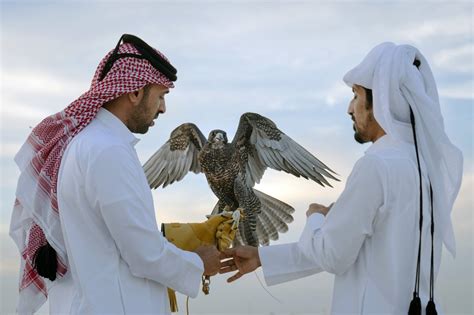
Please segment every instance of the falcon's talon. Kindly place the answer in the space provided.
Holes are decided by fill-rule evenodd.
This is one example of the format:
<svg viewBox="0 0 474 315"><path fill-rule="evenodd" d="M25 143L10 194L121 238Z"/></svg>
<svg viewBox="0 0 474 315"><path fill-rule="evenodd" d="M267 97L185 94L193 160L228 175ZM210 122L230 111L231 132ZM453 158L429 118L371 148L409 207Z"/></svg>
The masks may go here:
<svg viewBox="0 0 474 315"><path fill-rule="evenodd" d="M238 208L233 212L236 213L234 212L239 212L240 216L240 218L245 218L244 209L240 207Z"/></svg>
<svg viewBox="0 0 474 315"><path fill-rule="evenodd" d="M227 211L223 210L225 211L221 212L221 215L225 217L229 218L233 217L233 212L231 211Z"/></svg>
<svg viewBox="0 0 474 315"><path fill-rule="evenodd" d="M236 211L233 212L232 217L233 219L232 230L236 230L238 227L240 220L241 216L241 212L236 210Z"/></svg>

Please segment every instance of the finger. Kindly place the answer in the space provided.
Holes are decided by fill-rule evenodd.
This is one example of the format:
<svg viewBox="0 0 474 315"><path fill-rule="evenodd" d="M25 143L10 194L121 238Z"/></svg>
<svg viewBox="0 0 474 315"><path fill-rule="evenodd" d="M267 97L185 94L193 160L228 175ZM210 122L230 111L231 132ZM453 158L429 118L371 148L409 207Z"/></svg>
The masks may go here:
<svg viewBox="0 0 474 315"><path fill-rule="evenodd" d="M222 274L238 270L237 266L229 266L227 267L221 268L219 271L220 274Z"/></svg>
<svg viewBox="0 0 474 315"><path fill-rule="evenodd" d="M221 252L224 256L224 258L229 258L234 256L235 250L234 248L230 249L227 249Z"/></svg>
<svg viewBox="0 0 474 315"><path fill-rule="evenodd" d="M232 259L228 259L230 260L221 261L221 267L235 266L235 261Z"/></svg>
<svg viewBox="0 0 474 315"><path fill-rule="evenodd" d="M238 279L244 275L239 272L236 273L236 274L231 277L227 279L227 282L230 283Z"/></svg>
<svg viewBox="0 0 474 315"><path fill-rule="evenodd" d="M221 251L219 255L219 257L222 261L222 259L231 258L233 257L233 254L230 255L226 253Z"/></svg>

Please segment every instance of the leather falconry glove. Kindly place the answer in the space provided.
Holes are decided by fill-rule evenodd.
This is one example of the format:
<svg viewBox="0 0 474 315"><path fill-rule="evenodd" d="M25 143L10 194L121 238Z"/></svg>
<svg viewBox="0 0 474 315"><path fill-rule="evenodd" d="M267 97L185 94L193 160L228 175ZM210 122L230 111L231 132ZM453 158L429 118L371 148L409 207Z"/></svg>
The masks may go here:
<svg viewBox="0 0 474 315"><path fill-rule="evenodd" d="M223 251L229 248L232 244L237 231L241 214L239 209L233 212L229 211L224 211L220 214L209 216L206 221L199 223L163 223L161 230L166 239L180 249L188 251L193 251L200 246L212 245L216 246L219 251ZM174 290L168 288L168 292L170 303L171 312L178 312L176 296ZM203 276L203 292L207 295L209 291L210 278L207 276Z"/></svg>

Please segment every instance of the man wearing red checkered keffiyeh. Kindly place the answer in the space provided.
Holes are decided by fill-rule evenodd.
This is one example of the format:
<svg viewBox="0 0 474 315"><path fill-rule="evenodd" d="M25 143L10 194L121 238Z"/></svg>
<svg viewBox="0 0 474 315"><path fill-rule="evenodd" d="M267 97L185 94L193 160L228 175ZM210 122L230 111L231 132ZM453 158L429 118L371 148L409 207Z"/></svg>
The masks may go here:
<svg viewBox="0 0 474 315"><path fill-rule="evenodd" d="M60 112L46 118L34 128L15 158L21 172L18 182L10 230L10 234L17 244L21 254L19 314L34 313L44 302L53 283L71 290L73 298L66 307L68 313L168 313L166 285L193 297L197 294L202 274L206 274L210 262L193 253L183 252L165 241L156 226L151 195L133 146L122 145L127 141L136 142L131 133L145 133L159 114L165 112L164 97L176 79L176 70L164 55L133 35L123 35L116 47L103 58L95 73L90 89ZM91 234L96 238L87 248L80 247ZM91 218L90 222L75 217L84 213ZM99 261L106 251L109 260ZM67 194L72 190L78 195L72 197ZM209 249L208 255L216 256L214 250ZM116 174L122 174L123 180L117 179ZM78 232L76 225L85 227ZM100 185L91 192L90 187ZM128 195L120 202L120 196ZM111 254L110 247L116 251Z"/></svg>

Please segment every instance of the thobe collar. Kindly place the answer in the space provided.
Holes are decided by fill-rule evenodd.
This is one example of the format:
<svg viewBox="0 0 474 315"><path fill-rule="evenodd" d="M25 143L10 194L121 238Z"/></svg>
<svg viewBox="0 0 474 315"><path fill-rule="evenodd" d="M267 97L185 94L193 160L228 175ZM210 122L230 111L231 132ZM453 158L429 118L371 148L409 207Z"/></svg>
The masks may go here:
<svg viewBox="0 0 474 315"><path fill-rule="evenodd" d="M388 135L384 135L378 139L373 143L369 147L365 152L365 154L373 153L383 148L385 148L391 145L392 144L394 144L395 140Z"/></svg>
<svg viewBox="0 0 474 315"><path fill-rule="evenodd" d="M108 127L113 133L117 135L126 142L133 146L134 146L138 143L140 139L136 138L132 133L120 119L106 109L104 108L100 108L96 116L96 118Z"/></svg>

